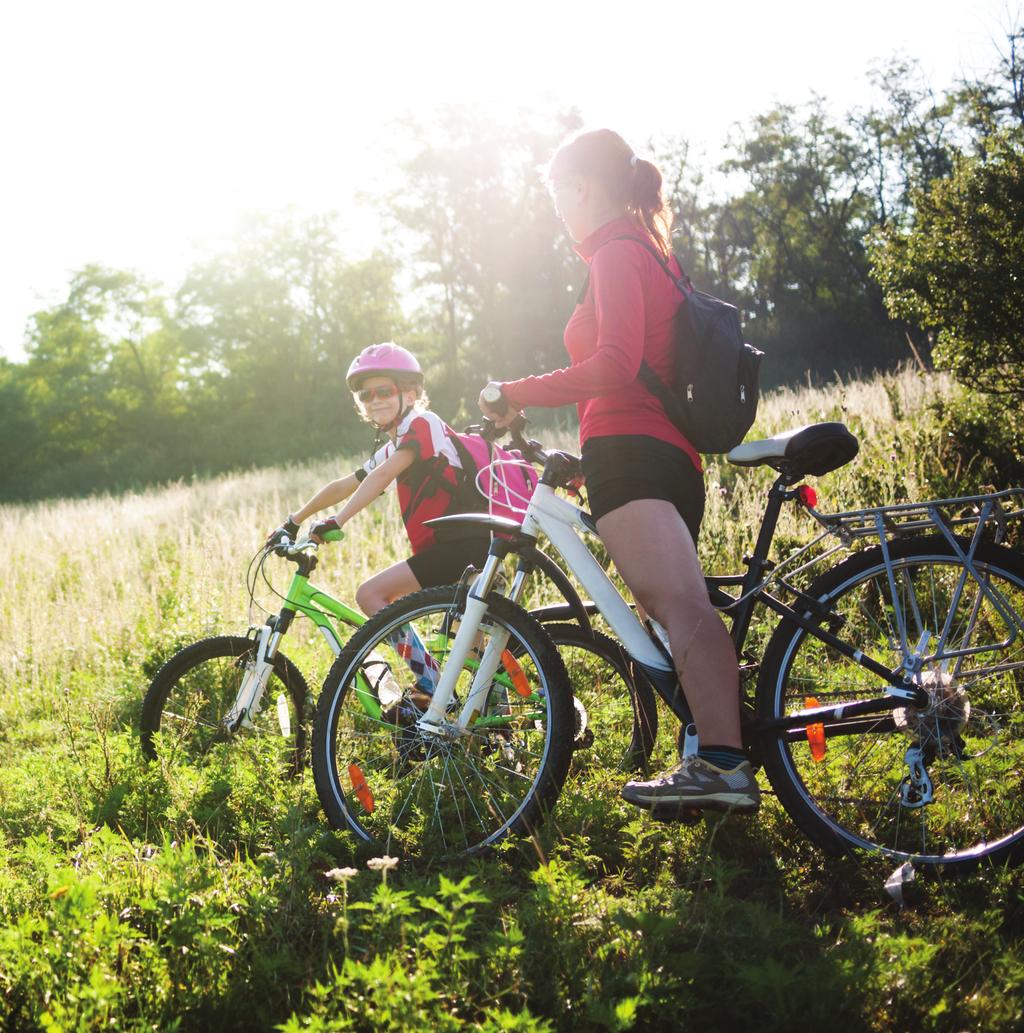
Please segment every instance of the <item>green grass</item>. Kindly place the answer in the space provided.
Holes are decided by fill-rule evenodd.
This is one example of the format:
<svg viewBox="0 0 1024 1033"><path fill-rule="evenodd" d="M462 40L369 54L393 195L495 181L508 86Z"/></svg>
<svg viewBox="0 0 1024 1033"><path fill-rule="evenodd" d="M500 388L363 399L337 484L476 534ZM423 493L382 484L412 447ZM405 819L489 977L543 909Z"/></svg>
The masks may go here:
<svg viewBox="0 0 1024 1033"><path fill-rule="evenodd" d="M188 640L247 627L244 569L268 528L337 469L320 466L262 471L119 497L0 508L0 621L0 1026L6 1029L381 1030L478 1028L492 1030L830 1029L1011 1030L1022 1028L1024 881L1019 871L985 870L956 881L919 875L899 910L882 887L893 865L872 858L830 860L815 850L770 799L755 820L726 819L691 827L654 823L618 798L622 775L596 764L580 765L537 843L508 844L495 858L437 870L402 862L392 872L370 870L352 838L325 827L308 772L289 780L260 748L227 751L202 768L141 760L136 730L142 693L159 664ZM764 401L755 434L822 419L843 419L863 441L860 458L817 483L826 510L925 495L952 477L928 404L951 394L945 381L905 373L871 382L774 395ZM708 470L709 508L701 545L709 569L739 569L769 478L715 464ZM390 504L361 515L346 542L325 552L314 579L348 601L366 575L404 554L402 528ZM301 621L284 647L316 687L329 666L323 642ZM808 536L807 519L791 511L780 526L780 553ZM672 730L666 727L657 746L663 759L671 756ZM273 576L282 590L290 570L281 562ZM274 596L264 587L259 600L275 610Z"/></svg>

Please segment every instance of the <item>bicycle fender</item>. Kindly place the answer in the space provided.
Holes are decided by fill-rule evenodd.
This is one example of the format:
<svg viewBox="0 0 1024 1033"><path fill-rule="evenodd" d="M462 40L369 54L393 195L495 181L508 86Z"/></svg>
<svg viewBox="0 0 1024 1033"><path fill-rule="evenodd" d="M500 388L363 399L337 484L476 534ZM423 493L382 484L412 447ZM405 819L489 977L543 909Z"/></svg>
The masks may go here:
<svg viewBox="0 0 1024 1033"><path fill-rule="evenodd" d="M425 521L423 525L432 527L443 524L470 527L488 530L493 533L508 537L518 544L531 544L536 542L535 537L523 533L521 524L507 518L481 513L468 513L438 517Z"/></svg>

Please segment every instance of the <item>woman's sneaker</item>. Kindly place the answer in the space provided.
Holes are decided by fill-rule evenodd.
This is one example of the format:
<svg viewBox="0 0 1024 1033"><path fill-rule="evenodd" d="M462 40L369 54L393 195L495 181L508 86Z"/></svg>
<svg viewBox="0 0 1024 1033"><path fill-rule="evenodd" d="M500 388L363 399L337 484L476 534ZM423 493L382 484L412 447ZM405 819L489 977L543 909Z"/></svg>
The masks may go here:
<svg viewBox="0 0 1024 1033"><path fill-rule="evenodd" d="M754 813L760 805L760 790L750 764L744 761L731 770L724 770L694 754L683 758L678 766L648 782L630 781L621 791L622 797L630 803L651 810L659 818L683 813L694 808Z"/></svg>

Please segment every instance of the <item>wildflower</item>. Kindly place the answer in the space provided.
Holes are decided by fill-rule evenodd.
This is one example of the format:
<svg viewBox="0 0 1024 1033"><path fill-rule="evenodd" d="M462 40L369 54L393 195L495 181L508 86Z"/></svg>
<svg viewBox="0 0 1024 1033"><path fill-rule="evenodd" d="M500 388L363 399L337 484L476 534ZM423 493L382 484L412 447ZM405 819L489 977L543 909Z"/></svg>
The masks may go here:
<svg viewBox="0 0 1024 1033"><path fill-rule="evenodd" d="M358 874L358 870L351 867L344 867L342 868L335 868L325 872L325 877L330 880L344 883Z"/></svg>
<svg viewBox="0 0 1024 1033"><path fill-rule="evenodd" d="M377 871L387 872L398 866L398 858L385 855L381 857L372 858L367 861L367 866L370 870Z"/></svg>

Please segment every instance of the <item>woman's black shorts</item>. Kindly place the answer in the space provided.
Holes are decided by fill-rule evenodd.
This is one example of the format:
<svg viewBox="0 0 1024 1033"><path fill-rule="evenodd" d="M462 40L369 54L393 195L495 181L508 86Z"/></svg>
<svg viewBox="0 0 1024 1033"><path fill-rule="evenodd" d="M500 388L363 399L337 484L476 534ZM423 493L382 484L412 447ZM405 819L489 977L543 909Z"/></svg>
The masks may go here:
<svg viewBox="0 0 1024 1033"><path fill-rule="evenodd" d="M482 536L474 536L436 543L409 557L407 563L422 588L426 588L458 582L462 576L467 565L472 564L479 568L485 561L490 543L490 534Z"/></svg>
<svg viewBox="0 0 1024 1033"><path fill-rule="evenodd" d="M582 462L591 514L597 519L632 501L642 499L660 499L672 503L681 515L696 543L705 505L703 475L696 470L690 457L682 450L666 442L645 435L620 435L590 438L582 446Z"/></svg>

